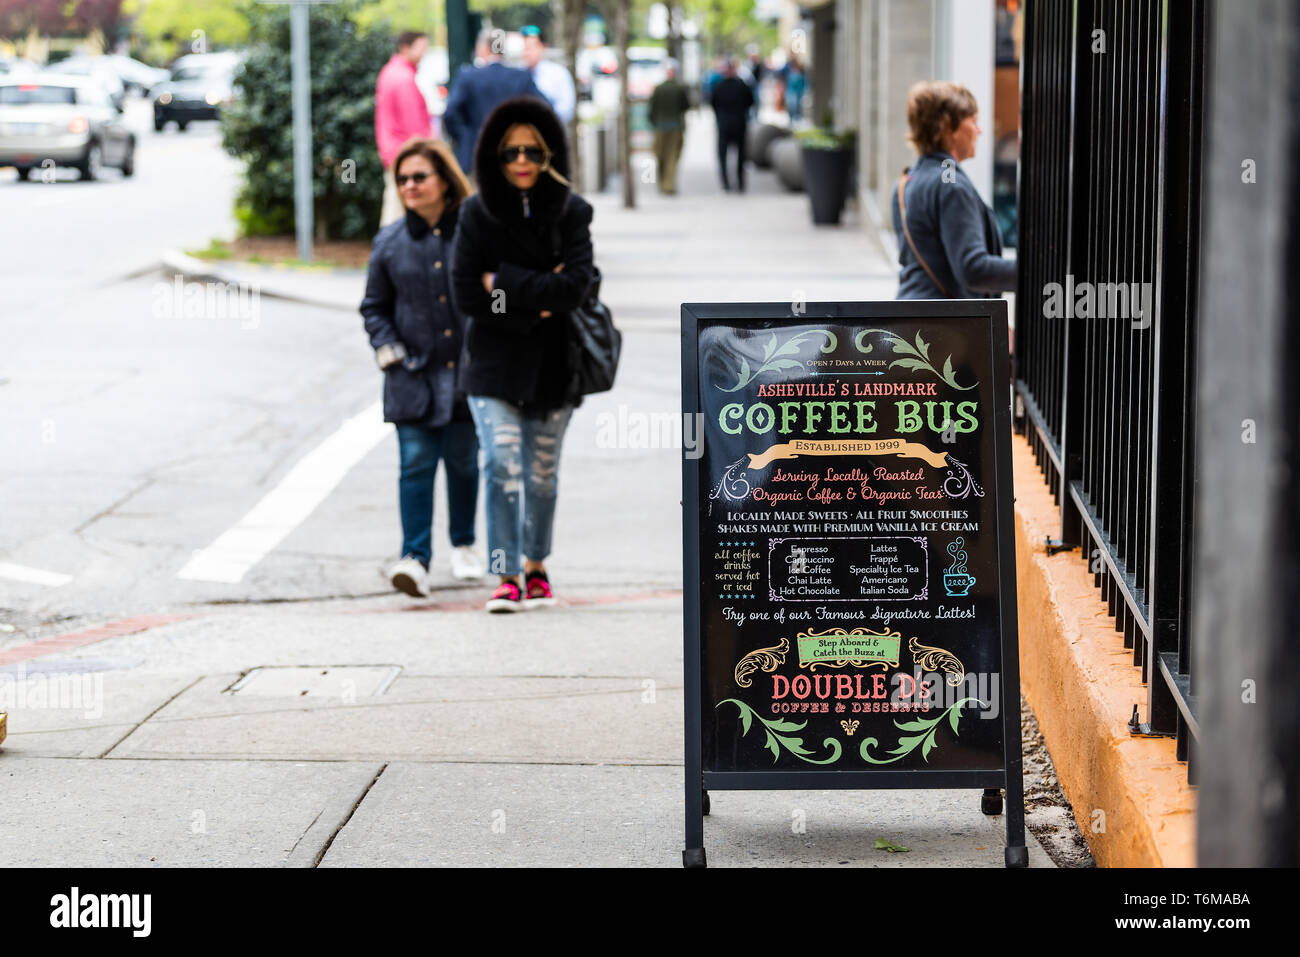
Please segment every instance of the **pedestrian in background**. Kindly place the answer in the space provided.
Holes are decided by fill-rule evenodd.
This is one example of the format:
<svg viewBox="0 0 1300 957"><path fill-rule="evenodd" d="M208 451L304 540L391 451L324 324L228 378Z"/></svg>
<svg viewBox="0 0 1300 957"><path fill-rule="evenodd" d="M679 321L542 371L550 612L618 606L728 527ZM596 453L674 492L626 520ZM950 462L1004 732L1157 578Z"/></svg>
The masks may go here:
<svg viewBox="0 0 1300 957"><path fill-rule="evenodd" d="M593 207L570 189L564 130L554 112L543 102L526 96L502 103L487 120L478 141L475 162L480 192L464 203L453 258L452 277L455 303L469 318L463 381L485 456L488 543L491 570L501 581L486 607L489 612L508 612L555 603L544 561L551 552L561 444L571 413L582 397L573 394L573 378L569 363L568 313L582 303L595 275L590 228Z"/></svg>
<svg viewBox="0 0 1300 957"><path fill-rule="evenodd" d="M463 169L470 171L474 160L476 140L486 118L498 104L513 97L528 95L545 100L528 71L508 66L503 62L504 32L498 29L488 29L481 33L477 41L476 54L480 66L462 66L454 79L442 119L443 135L454 143L456 158Z"/></svg>
<svg viewBox="0 0 1300 957"><path fill-rule="evenodd" d="M801 62L796 54L792 50L788 57L786 65L782 69L782 75L784 83L784 94L785 106L791 125L799 122L802 118L802 102L806 86L806 76Z"/></svg>
<svg viewBox="0 0 1300 957"><path fill-rule="evenodd" d="M403 217L405 210L391 174L393 162L399 150L409 139L433 136L427 104L416 83L415 77L418 65L428 48L427 34L408 30L397 37L397 50L380 72L376 83L375 106L375 129L378 152L385 171L385 186L379 226L385 226Z"/></svg>
<svg viewBox="0 0 1300 957"><path fill-rule="evenodd" d="M649 120L654 132L654 151L657 167L657 182L660 193L667 195L676 195L676 183L677 167L684 143L685 117L691 106L688 88L677 80L677 62L670 58L666 62L666 79L655 88L649 100Z"/></svg>
<svg viewBox="0 0 1300 957"><path fill-rule="evenodd" d="M742 78L750 85L753 95L754 103L750 111L750 120L757 119L757 111L762 100L762 86L764 80L770 72L761 55L759 44L751 43L746 48L747 59L744 65Z"/></svg>
<svg viewBox="0 0 1300 957"><path fill-rule="evenodd" d="M523 59L537 88L548 102L566 128L573 119L576 107L576 95L573 78L565 66L545 57L546 46L540 27L526 24L521 30L524 41Z"/></svg>
<svg viewBox="0 0 1300 957"><path fill-rule="evenodd" d="M384 419L396 425L400 455L399 504L402 528L402 557L390 571L392 586L414 597L427 594L431 556L434 485L439 459L445 464L452 575L461 580L482 578L483 566L474 548L479 471L476 433L466 401L457 386L458 363L464 338L465 320L451 303L450 253L460 207L470 192L469 184L446 144L430 139L414 139L404 145L395 158L393 175L405 209L404 218L379 231L370 258L366 289L360 309L379 366L384 372Z"/></svg>
<svg viewBox="0 0 1300 957"><path fill-rule="evenodd" d="M710 94L710 100L715 116L717 131L717 147L720 173L724 192L731 189L727 171L727 163L731 147L735 147L737 153L736 170L738 190L743 193L745 189L745 143L749 112L755 103L751 86L737 76L737 67L734 58L726 57L723 61L721 78L714 84Z"/></svg>
<svg viewBox="0 0 1300 957"><path fill-rule="evenodd" d="M974 156L979 133L977 101L967 88L951 82L921 82L910 88L907 105L909 139L919 159L901 175L891 197L891 216L899 247L900 278L897 299L991 298L1016 288L1016 261L1003 258L1000 232L993 214L959 164Z"/></svg>

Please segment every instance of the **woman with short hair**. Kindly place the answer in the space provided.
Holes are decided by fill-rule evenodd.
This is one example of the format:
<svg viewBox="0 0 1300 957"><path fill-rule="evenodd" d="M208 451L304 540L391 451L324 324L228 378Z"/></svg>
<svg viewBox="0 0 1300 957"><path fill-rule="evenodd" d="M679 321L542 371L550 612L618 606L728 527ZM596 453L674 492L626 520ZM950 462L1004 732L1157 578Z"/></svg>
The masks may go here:
<svg viewBox="0 0 1300 957"><path fill-rule="evenodd" d="M891 196L891 216L899 247L900 278L897 299L992 298L1016 288L1016 261L1003 258L1000 232L993 214L959 164L974 156L979 129L977 101L967 88L951 82L923 82L911 87L907 105L910 142L919 157L901 176Z"/></svg>
<svg viewBox="0 0 1300 957"><path fill-rule="evenodd" d="M389 570L393 587L412 596L426 595L432 550L433 497L436 470L440 458L446 469L452 577L464 580L481 579L484 568L473 547L479 474L476 433L464 395L458 390L457 374L466 321L451 302L450 252L460 209L472 190L447 144L421 137L407 141L396 155L391 171L406 214L381 230L374 241L361 311L379 367L384 371L384 418L396 425L400 455L399 502L403 537L402 558Z"/></svg>

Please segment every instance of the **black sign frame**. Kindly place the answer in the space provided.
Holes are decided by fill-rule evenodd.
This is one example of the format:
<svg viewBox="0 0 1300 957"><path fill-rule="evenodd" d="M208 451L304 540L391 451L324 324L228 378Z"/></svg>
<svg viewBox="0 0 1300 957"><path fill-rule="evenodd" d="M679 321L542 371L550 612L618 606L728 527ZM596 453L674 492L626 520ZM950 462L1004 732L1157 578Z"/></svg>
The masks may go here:
<svg viewBox="0 0 1300 957"><path fill-rule="evenodd" d="M981 810L994 815L1003 809L998 789L1006 793L1006 842L1003 861L1008 868L1028 866L1024 822L1012 470L1009 331L1005 299L781 303L685 303L681 304L682 412L699 423L703 408L700 392L699 339L701 321L807 324L819 320L839 323L941 320L964 324L964 334L987 336L992 365L988 372L996 400L999 383L1006 383L1006 401L993 401L992 429L994 456L993 483L995 492L999 616L1001 629L1001 712L1003 751L1002 767L992 770L790 770L709 772L703 769L702 710L703 705L700 525L701 487L708 489L713 479L702 477L704 458L683 455L683 561L685 745L685 830L684 867L706 867L703 818L709 811L709 790L774 790L817 789L969 788L982 790ZM696 433L703 442L704 429Z"/></svg>

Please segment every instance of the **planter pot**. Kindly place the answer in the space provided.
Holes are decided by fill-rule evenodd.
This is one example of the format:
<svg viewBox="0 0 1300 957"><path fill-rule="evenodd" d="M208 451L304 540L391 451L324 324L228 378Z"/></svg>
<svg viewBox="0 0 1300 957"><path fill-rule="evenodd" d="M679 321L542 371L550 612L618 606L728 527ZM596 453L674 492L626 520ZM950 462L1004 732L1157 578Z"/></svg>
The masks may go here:
<svg viewBox="0 0 1300 957"><path fill-rule="evenodd" d="M785 137L774 141L769 148L769 156L781 184L788 190L794 192L802 191L804 187L804 172L800 146L793 137Z"/></svg>
<svg viewBox="0 0 1300 957"><path fill-rule="evenodd" d="M810 198L813 224L838 224L847 195L854 151L849 148L830 150L805 148L801 148L804 173L804 186Z"/></svg>
<svg viewBox="0 0 1300 957"><path fill-rule="evenodd" d="M746 151L748 159L759 169L769 169L772 165L770 149L776 140L791 136L790 128L767 124L755 124L750 126L748 130Z"/></svg>

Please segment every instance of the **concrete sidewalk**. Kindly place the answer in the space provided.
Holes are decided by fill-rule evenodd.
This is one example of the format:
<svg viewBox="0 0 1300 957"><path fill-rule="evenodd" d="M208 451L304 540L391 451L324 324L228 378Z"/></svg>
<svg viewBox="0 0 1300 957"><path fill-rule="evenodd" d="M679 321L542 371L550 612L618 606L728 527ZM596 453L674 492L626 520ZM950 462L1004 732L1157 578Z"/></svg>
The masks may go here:
<svg viewBox="0 0 1300 957"><path fill-rule="evenodd" d="M679 196L661 196L653 182L653 161L649 154L635 155L637 209L626 210L616 181L607 192L586 196L596 209L592 229L597 259L605 278L602 294L621 328L637 330L645 320L676 324L681 301L760 301L892 299L897 285L897 265L884 261L880 247L871 241L855 208L846 208L841 226L813 227L806 195L787 193L773 173L750 166L746 194L722 193L717 170L712 118L698 112L691 115L679 177ZM173 249L162 256L163 267L195 279L246 283L268 295L354 313L364 291L365 270L301 268L200 260Z"/></svg>
<svg viewBox="0 0 1300 957"><path fill-rule="evenodd" d="M678 197L638 183L640 209L624 211L617 195L595 196L594 240L607 300L627 337L618 387L583 404L566 436L552 576L562 600L556 609L493 617L480 610L489 588L455 584L438 565L436 598L424 603L384 591L377 569L398 522L392 494L397 462L391 441L374 450L281 550L330 552L336 601L142 607L138 615L183 611L184 620L151 619L6 650L0 657L0 690L8 696L9 736L0 755L0 865L107 866L680 865L683 838L680 454L676 447L607 448L600 425L620 412L678 414L678 308L682 301L893 298L894 273L850 215L840 228L812 228L805 196L784 193L771 173L753 172L747 195L722 194L716 184L711 123L697 118L690 131ZM977 791L839 792L716 792L704 832L710 865L1001 866L1005 818L981 815ZM361 276L283 275L274 293L291 297L296 283L324 307L355 311ZM1031 866L1053 866L1038 841L1029 837ZM873 849L879 837L912 850L898 855ZM276 554L253 570L274 585ZM438 508L435 544L446 542L445 514Z"/></svg>

